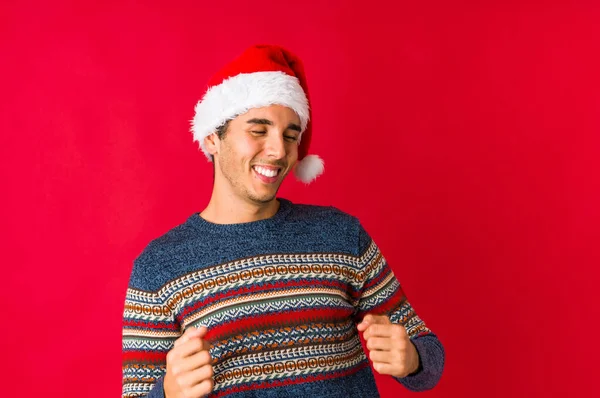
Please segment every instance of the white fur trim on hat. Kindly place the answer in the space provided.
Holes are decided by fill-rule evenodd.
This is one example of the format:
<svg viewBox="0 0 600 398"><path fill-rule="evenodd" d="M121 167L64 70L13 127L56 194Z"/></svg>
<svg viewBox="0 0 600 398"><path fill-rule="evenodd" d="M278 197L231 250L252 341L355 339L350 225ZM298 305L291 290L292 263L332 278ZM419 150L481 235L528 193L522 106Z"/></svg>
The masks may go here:
<svg viewBox="0 0 600 398"><path fill-rule="evenodd" d="M296 165L294 172L295 176L296 174L297 179L307 184L311 182L324 172L324 161L319 156L315 155L307 155L300 161Z"/></svg>
<svg viewBox="0 0 600 398"><path fill-rule="evenodd" d="M288 107L295 111L300 119L302 133L306 128L310 117L308 100L297 78L280 71L244 73L226 79L219 85L209 88L204 96L195 107L195 115L192 121L192 131L194 139L198 143L209 160L210 156L204 145L204 138L215 132L217 128L229 120L252 109L276 104Z"/></svg>

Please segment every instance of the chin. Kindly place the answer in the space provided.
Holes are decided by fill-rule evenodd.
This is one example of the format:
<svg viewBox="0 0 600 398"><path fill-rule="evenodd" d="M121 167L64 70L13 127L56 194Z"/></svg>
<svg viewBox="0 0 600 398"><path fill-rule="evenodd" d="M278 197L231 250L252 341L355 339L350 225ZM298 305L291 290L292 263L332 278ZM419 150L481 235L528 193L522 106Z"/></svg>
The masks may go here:
<svg viewBox="0 0 600 398"><path fill-rule="evenodd" d="M272 201L276 198L277 193L277 189L273 192L256 192L248 193L248 198L252 201L256 203L264 204L268 203Z"/></svg>
<svg viewBox="0 0 600 398"><path fill-rule="evenodd" d="M276 198L276 193L272 194L258 195L251 195L250 198L253 202L264 204L268 203L272 201Z"/></svg>
<svg viewBox="0 0 600 398"><path fill-rule="evenodd" d="M263 204L268 203L272 201L276 198L280 185L274 186L266 186L262 185L256 186L248 187L247 193L247 197L254 202Z"/></svg>

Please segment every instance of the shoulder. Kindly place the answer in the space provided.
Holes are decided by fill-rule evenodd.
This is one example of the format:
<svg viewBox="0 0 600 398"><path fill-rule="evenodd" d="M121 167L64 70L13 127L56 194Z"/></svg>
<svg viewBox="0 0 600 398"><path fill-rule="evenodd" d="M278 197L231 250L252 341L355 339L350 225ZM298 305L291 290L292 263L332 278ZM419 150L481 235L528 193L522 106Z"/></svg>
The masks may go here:
<svg viewBox="0 0 600 398"><path fill-rule="evenodd" d="M333 206L324 206L304 204L293 204L294 211L290 213L289 221L307 222L317 226L322 225L328 225L346 228L356 228L359 224L359 220L355 217Z"/></svg>
<svg viewBox="0 0 600 398"><path fill-rule="evenodd" d="M184 258L192 254L190 250L197 236L197 232L190 223L191 217L183 223L174 227L162 235L152 240L135 260L130 279L130 286L145 291L152 291L156 290L165 283L172 278L178 268L185 263Z"/></svg>
<svg viewBox="0 0 600 398"><path fill-rule="evenodd" d="M360 245L361 237L364 231L358 218L333 206L324 206L300 204L294 204L293 209L287 220L298 233L305 233L310 234L323 242L331 244L333 249L349 254L358 255L361 250Z"/></svg>

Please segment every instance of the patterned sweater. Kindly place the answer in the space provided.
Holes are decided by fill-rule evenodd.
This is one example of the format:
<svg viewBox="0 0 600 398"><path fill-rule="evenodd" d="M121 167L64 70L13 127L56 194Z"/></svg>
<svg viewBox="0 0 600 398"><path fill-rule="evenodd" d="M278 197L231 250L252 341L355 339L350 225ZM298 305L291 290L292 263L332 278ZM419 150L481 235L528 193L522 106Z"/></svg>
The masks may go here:
<svg viewBox="0 0 600 398"><path fill-rule="evenodd" d="M388 315L392 322L403 324L419 354L420 366L416 373L397 380L409 390L420 391L433 388L441 376L444 363L444 349L437 338L416 314L378 248L356 219L334 208L293 204L280 198L280 209L269 219L239 224L213 224L194 214L185 222L150 243L134 263L125 302L123 332L123 397L164 397L163 380L166 369L166 355L175 341L187 328L203 325L209 329L206 338L211 344L215 385L210 397L379 397L369 362L362 347L356 325L368 313Z"/></svg>

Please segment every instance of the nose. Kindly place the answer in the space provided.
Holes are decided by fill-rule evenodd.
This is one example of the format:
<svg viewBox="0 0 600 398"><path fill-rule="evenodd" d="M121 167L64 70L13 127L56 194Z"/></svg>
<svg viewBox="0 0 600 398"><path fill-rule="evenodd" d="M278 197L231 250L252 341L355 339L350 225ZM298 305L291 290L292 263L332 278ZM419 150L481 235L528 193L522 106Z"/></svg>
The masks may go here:
<svg viewBox="0 0 600 398"><path fill-rule="evenodd" d="M270 134L268 135L265 145L265 152L268 157L274 159L281 159L285 157L286 151L284 139L283 135L278 133Z"/></svg>

